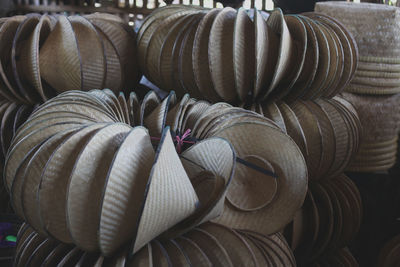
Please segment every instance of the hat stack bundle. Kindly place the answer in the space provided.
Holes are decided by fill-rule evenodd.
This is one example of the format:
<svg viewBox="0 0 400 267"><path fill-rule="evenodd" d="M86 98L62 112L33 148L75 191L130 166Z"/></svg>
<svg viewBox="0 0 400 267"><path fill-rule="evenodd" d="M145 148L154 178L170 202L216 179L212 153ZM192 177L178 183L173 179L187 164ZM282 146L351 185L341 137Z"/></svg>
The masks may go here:
<svg viewBox="0 0 400 267"><path fill-rule="evenodd" d="M309 188L305 202L301 210L297 212L293 221L284 231L295 254L297 263L303 266L309 266L338 253L352 241L360 228L362 216L362 206L360 194L357 187L343 172L357 153L361 127L358 113L350 103L341 97L304 101L298 100L290 104L279 102L262 105L262 114L276 122L297 144L305 157L309 173Z"/></svg>
<svg viewBox="0 0 400 267"><path fill-rule="evenodd" d="M53 16L32 14L25 16L16 16L2 19L0 23L0 81L1 85L0 94L3 98L13 102L28 103L40 103L64 91L77 89L86 91L96 88L109 88L116 92L123 90L132 90L139 81L140 77L136 60L136 35L133 30L118 17L105 14L96 14L84 16Z"/></svg>
<svg viewBox="0 0 400 267"><path fill-rule="evenodd" d="M294 257L283 236L279 233L267 236L251 232L237 230L214 223L206 223L176 238L153 240L132 257L128 257L128 248L124 247L116 254L111 257L107 257L95 252L86 252L75 246L64 244L40 235L27 225L23 225L19 232L14 266L83 266L87 267L96 266L116 266L120 267L129 266L245 266L296 266Z"/></svg>
<svg viewBox="0 0 400 267"><path fill-rule="evenodd" d="M228 7L223 9L206 9L188 6L173 5L158 9L148 16L140 28L137 36L139 65L148 79L165 91L176 90L178 97L188 93L197 98L204 98L212 102L223 101L234 104L261 102L267 99L284 99L291 101L298 99L315 99L321 97L332 97L343 90L353 77L357 64L357 46L349 33L341 24L327 16L310 13L302 15L283 15L280 9L274 10L266 20L256 9L253 17L244 9L236 10Z"/></svg>
<svg viewBox="0 0 400 267"><path fill-rule="evenodd" d="M352 34L358 45L360 60L354 78L345 90L350 93L343 96L353 103L358 110L363 128L363 134L359 152L353 163L349 166L348 170L359 172L377 172L386 171L394 165L396 160L397 143L399 126L400 101L399 97L400 89L400 8L386 5L364 3L360 4L341 2L316 3L316 11L326 14L340 20L343 24Z"/></svg>
<svg viewBox="0 0 400 267"><path fill-rule="evenodd" d="M91 15L81 16L53 16L34 14L4 18L0 21L0 110L1 125L0 134L0 173L3 171L4 159L12 138L18 128L29 116L34 106L62 92L73 89L87 90L106 87L116 92L123 90L132 90L141 78L136 61L136 34L126 23L116 16L96 13ZM0 211L10 212L8 196L4 191L4 187L0 183Z"/></svg>
<svg viewBox="0 0 400 267"><path fill-rule="evenodd" d="M203 101L197 101L186 95L179 100L172 91L162 102L154 92L149 92L140 102L134 92L127 98L121 93L117 98L111 90L93 90L89 92L69 91L58 95L37 108L18 130L10 145L4 170L5 184L16 212L37 232L37 236L54 238L64 243L74 244L84 251L100 253L104 256L116 255L122 246L128 244L127 255L139 254L157 236L161 240L175 238L183 234L190 239L192 235L188 231L210 219L225 227L243 230L242 239L250 239L255 247L273 246L265 240L267 235L276 233L292 220L296 211L302 206L307 190L307 168L303 155L295 142L272 121L256 113L222 103L212 105ZM282 259L284 254L289 256L284 261L294 263L290 253L282 241L271 252L265 252L261 257L268 257L269 253L276 255L271 264ZM211 246L210 242L219 243L213 237L195 234L197 242ZM36 244L29 248L28 256L40 241L35 239ZM221 238L233 238L238 235L225 236L221 229ZM207 255L214 265L215 255ZM205 231L213 226L199 226ZM230 257L242 257L231 252ZM227 257L225 266L231 266Z"/></svg>

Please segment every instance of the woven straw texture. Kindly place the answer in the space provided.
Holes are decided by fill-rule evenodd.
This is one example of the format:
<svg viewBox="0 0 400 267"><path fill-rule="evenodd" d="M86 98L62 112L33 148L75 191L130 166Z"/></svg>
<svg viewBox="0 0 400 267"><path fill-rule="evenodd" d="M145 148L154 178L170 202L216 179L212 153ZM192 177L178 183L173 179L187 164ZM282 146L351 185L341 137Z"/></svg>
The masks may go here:
<svg viewBox="0 0 400 267"><path fill-rule="evenodd" d="M212 219L226 226L265 234L277 233L291 220L304 201L307 185L307 169L303 155L291 138L281 131L275 123L253 112L221 103L213 105L192 99L188 96L178 100L173 91L162 102L152 90L140 102L134 92L126 99L122 93L117 98L111 90L107 90L77 91L68 91L46 102L34 111L12 140L6 161L4 180L16 213L27 221L40 235L52 237L66 243L71 243L88 252L100 251L104 255L111 255L123 245L130 242L129 254L136 254L152 240L160 235L170 238L186 232L198 225ZM238 209L234 206L238 199L246 199Z"/></svg>
<svg viewBox="0 0 400 267"><path fill-rule="evenodd" d="M35 104L43 102L62 92L77 89L86 91L96 88L109 88L115 92L132 90L141 78L136 62L136 34L130 27L112 15L96 14L85 16L56 16L29 14L30 15L5 18L1 26L0 46L2 53L0 60L1 87L0 94L9 101Z"/></svg>

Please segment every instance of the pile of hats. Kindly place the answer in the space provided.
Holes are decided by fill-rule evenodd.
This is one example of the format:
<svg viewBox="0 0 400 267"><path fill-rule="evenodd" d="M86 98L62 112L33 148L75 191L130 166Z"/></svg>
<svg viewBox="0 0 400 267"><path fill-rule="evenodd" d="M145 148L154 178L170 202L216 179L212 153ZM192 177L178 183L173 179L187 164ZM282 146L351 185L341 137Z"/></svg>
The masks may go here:
<svg viewBox="0 0 400 267"><path fill-rule="evenodd" d="M137 39L139 64L146 77L160 88L167 91L175 90L180 97L185 93L214 102L222 100L234 104L271 99L281 99L294 100L300 97L304 99L315 99L321 97L331 97L342 91L352 78L357 67L357 46L348 31L338 22L327 16L309 13L300 16L284 15L280 9L274 10L266 20L256 9L252 19L245 9L236 10L229 8L211 10L188 6L173 5L158 9L148 16L139 30Z"/></svg>
<svg viewBox="0 0 400 267"><path fill-rule="evenodd" d="M269 103L262 106L263 115L275 121L297 144L305 157L309 173L309 188L305 202L301 210L296 215L292 223L284 231L296 256L297 263L304 266L309 266L331 254L336 253L352 241L360 228L362 213L362 206L360 194L356 186L343 172L357 152L361 128L357 113L352 105L343 98L337 97L331 99L323 99L303 101L299 100L289 104L283 102Z"/></svg>
<svg viewBox="0 0 400 267"><path fill-rule="evenodd" d="M135 84L139 82L140 77L136 62L136 42L134 31L119 18L115 16L103 14L96 14L84 16L59 16L55 17L46 15L30 14L26 16L16 16L2 19L0 29L0 80L1 85L0 94L8 101L28 103L40 103L66 90L90 90L96 88L110 88L116 92L123 90L132 90Z"/></svg>
<svg viewBox="0 0 400 267"><path fill-rule="evenodd" d="M29 14L25 16L16 16L2 19L0 25L0 48L2 52L0 56L0 116L1 120L0 133L0 173L2 173L6 153L17 128L25 121L36 105L62 92L73 89L88 90L107 87L116 92L123 90L132 90L138 82L141 76L136 63L136 35L132 29L118 17L106 14L95 14L83 16L53 16L34 14ZM4 187L0 183L0 212L11 212L8 200L8 195L4 191Z"/></svg>
<svg viewBox="0 0 400 267"><path fill-rule="evenodd" d="M178 238L153 240L132 257L128 256L127 247L122 248L119 253L107 258L96 252L86 252L77 247L60 243L54 240L46 238L40 235L27 225L23 225L18 234L18 240L14 262L14 266L100 266L232 266L296 266L294 257L283 236L279 233L268 236L252 232L236 230L215 223L206 223L193 229Z"/></svg>
<svg viewBox="0 0 400 267"><path fill-rule="evenodd" d="M141 102L132 92L127 100L122 93L117 97L109 90L94 90L89 92L71 91L63 93L46 102L33 112L25 124L19 128L10 146L4 171L5 183L10 193L15 211L41 235L53 237L65 243L73 243L87 252L101 251L102 255L112 255L124 244L131 242L129 253L133 255L157 236L175 237L202 223L219 216L214 221L232 228L257 232L265 235L278 232L293 219L295 212L302 206L307 190L307 168L303 155L295 143L272 121L253 112L221 103L211 105L207 102L195 100L186 95L178 101L173 92L161 102L154 92L149 92Z"/></svg>
<svg viewBox="0 0 400 267"><path fill-rule="evenodd" d="M359 47L360 61L354 78L345 90L352 94L344 94L345 98L352 102L359 112L363 130L363 134L359 152L353 163L349 166L348 170L360 172L371 172L386 171L394 165L396 160L398 132L400 123L400 75L400 8L386 5L364 3L360 4L345 2L316 3L316 11L332 16L341 21L354 37Z"/></svg>

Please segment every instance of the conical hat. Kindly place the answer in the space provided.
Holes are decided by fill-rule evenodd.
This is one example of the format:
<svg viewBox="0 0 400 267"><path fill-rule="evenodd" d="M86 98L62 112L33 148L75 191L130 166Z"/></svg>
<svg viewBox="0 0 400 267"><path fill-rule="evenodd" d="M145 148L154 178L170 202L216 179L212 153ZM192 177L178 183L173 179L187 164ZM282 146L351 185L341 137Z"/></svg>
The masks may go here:
<svg viewBox="0 0 400 267"><path fill-rule="evenodd" d="M162 132L166 125L168 111L173 108L176 104L177 101L176 96L174 91L171 91L168 96L161 103L161 105L159 105L145 118L144 123L147 127L151 136L156 137L161 136Z"/></svg>
<svg viewBox="0 0 400 267"><path fill-rule="evenodd" d="M223 206L227 189L232 178L235 165L235 155L232 147L227 141L221 138L208 138L208 139L198 142L183 152L180 157L183 165L198 195L201 204L194 214L183 221L168 232L168 236L175 236L193 227L216 217L222 213Z"/></svg>
<svg viewBox="0 0 400 267"><path fill-rule="evenodd" d="M293 52L293 41L283 15L282 10L278 9L275 9L268 18L267 23L276 34L280 36L279 45L278 59L275 68L273 77L271 82L268 88L263 95L264 100L268 95L277 85L282 79L288 75L290 63L291 55Z"/></svg>
<svg viewBox="0 0 400 267"><path fill-rule="evenodd" d="M65 138L74 133L74 129L61 132L51 137L45 141L32 157L27 165L25 169L24 174L22 189L22 208L26 221L30 223L30 225L35 225L37 231L41 233L45 233L45 227L42 223L40 216L39 204L36 200L40 184L42 171L46 164L48 159L53 151L63 140Z"/></svg>
<svg viewBox="0 0 400 267"><path fill-rule="evenodd" d="M26 42L22 49L21 53L25 55L22 59L24 62L21 66L21 72L26 78L30 85L34 87L44 101L51 97L52 97L52 91L47 85L42 83L42 80L40 75L39 56L39 49L43 42L48 36L51 30L54 26L51 19L45 15L41 17L39 22L36 26L30 37Z"/></svg>
<svg viewBox="0 0 400 267"><path fill-rule="evenodd" d="M237 164L235 168L247 168L249 172L256 172L258 177L270 176L272 175L255 170L260 168L276 174L277 190L271 194L276 194L268 205L262 205L255 211L251 213L245 212L233 207L231 203L226 202L223 214L214 221L234 228L256 230L262 233L267 234L276 232L283 228L293 217L295 212L302 204L305 197L307 186L307 172L304 159L299 149L290 138L279 130L261 123L242 122L223 129L213 135L225 138L230 141L234 148L238 157L246 161L246 157L258 158L259 160L254 165L254 162ZM246 184L243 185L241 193L243 197L256 198L261 194L254 195L248 193ZM288 164L283 162L288 161L287 154L294 157L290 162L297 164ZM255 177L245 175L246 179L252 179ZM245 136L252 136L252 142ZM266 161L262 166L258 166L261 162ZM263 183L265 187L268 188L267 183ZM250 167L257 164L258 168L254 167ZM271 171L268 165L273 166ZM290 193L290 198L286 195Z"/></svg>
<svg viewBox="0 0 400 267"><path fill-rule="evenodd" d="M235 21L234 30L233 48L235 83L236 88L238 96L241 101L245 101L247 97L249 88L253 87L253 81L254 70L256 66L255 59L256 59L254 50L255 44L254 45L255 35L254 28L251 20L246 11L242 7L238 11Z"/></svg>
<svg viewBox="0 0 400 267"><path fill-rule="evenodd" d="M100 247L103 255L109 255L124 243L132 236L139 214L139 203L144 200L142 198L147 182L146 178L150 175L151 163L154 158L154 151L147 131L141 127L136 127L127 135L114 156L113 162L109 169L102 200L99 234Z"/></svg>
<svg viewBox="0 0 400 267"><path fill-rule="evenodd" d="M66 139L56 148L48 159L47 163L42 172L39 190L38 193L38 199L40 210L41 219L50 235L64 242L68 243L72 242L71 236L67 228L66 219L66 193L64 188L67 188L74 163L84 145L92 135L105 126L105 124L93 124L80 130L73 135ZM57 179L57 177L62 177L62 179Z"/></svg>
<svg viewBox="0 0 400 267"><path fill-rule="evenodd" d="M28 58L28 55L22 53L22 49L25 44L29 41L29 37L36 26L39 22L40 18L39 16L30 16L20 24L16 32L13 40L13 44L11 52L11 62L13 74L18 87L19 94L32 103L38 102L39 96L34 92L29 92L31 88L22 74L20 70L20 65L27 64L23 60Z"/></svg>
<svg viewBox="0 0 400 267"><path fill-rule="evenodd" d="M217 16L221 11L220 9L213 9L204 16L203 19L199 22L194 41L192 58L193 62L194 76L197 86L199 90L208 100L215 101L219 100L220 98L215 90L215 88L212 81L211 72L209 64L209 55L208 50L209 46L210 34L212 26Z"/></svg>
<svg viewBox="0 0 400 267"><path fill-rule="evenodd" d="M279 84L272 96L281 99L286 96L293 94L291 89L296 90L295 84L303 71L307 48L307 33L306 28L303 21L299 18L295 16L285 16L284 18L290 33L293 39L292 55L291 63L292 61L293 68L291 72L286 79L282 80Z"/></svg>
<svg viewBox="0 0 400 267"><path fill-rule="evenodd" d="M82 65L77 41L71 24L65 16L59 16L57 23L40 50L39 57L40 69L41 77L56 90L59 92L70 90L82 89Z"/></svg>
<svg viewBox="0 0 400 267"><path fill-rule="evenodd" d="M208 52L211 75L212 80L215 90L221 98L229 102L236 101L237 97L235 88L234 69L232 56L233 42L233 33L236 14L236 10L228 7L222 10L216 17L211 28L208 46Z"/></svg>
<svg viewBox="0 0 400 267"><path fill-rule="evenodd" d="M101 129L92 136L84 146L80 154L76 159L71 175L67 191L67 204L66 208L67 218L67 225L75 244L87 251L94 251L98 249L98 236L99 222L98 218L101 210L101 202L94 204L90 199L100 199L104 187L108 169L113 159L115 153L120 146L125 137L131 129L128 125L120 123L113 123ZM94 158L93 155L100 155ZM90 161L90 167L87 165Z"/></svg>
<svg viewBox="0 0 400 267"><path fill-rule="evenodd" d="M87 91L93 89L100 88L100 89L104 88L106 66L104 45L103 44L98 33L93 25L86 19L80 16L71 16L67 18L70 21L78 46L81 61L82 83L82 90Z"/></svg>
<svg viewBox="0 0 400 267"><path fill-rule="evenodd" d="M162 135L148 182L141 213L139 219L139 223L136 230L136 236L132 248L132 253L136 252L148 242L169 228L192 214L195 210L198 203L198 199L195 192L175 150L169 127L166 127Z"/></svg>

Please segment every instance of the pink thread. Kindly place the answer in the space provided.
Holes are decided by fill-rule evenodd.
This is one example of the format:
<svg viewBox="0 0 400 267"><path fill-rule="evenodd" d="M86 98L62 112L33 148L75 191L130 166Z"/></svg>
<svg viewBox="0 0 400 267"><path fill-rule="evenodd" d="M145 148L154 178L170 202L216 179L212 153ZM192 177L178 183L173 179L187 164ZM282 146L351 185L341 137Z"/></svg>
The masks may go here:
<svg viewBox="0 0 400 267"><path fill-rule="evenodd" d="M176 149L179 155L181 153L182 147L185 143L194 144L196 143L193 141L185 141L186 138L190 136L191 132L191 129L187 129L183 135L181 137L177 136L175 138L176 144ZM153 140L159 140L162 138L154 137L149 137Z"/></svg>

